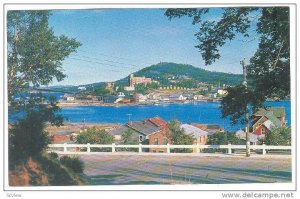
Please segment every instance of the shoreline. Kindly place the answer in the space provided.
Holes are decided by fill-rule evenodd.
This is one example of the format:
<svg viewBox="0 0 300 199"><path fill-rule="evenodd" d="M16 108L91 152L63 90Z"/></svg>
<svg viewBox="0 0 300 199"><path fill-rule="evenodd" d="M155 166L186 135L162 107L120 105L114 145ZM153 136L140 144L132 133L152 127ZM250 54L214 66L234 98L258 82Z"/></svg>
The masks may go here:
<svg viewBox="0 0 300 199"><path fill-rule="evenodd" d="M100 106L113 107L134 106L149 106L153 105L157 106L162 105L181 104L185 104L206 103L220 103L220 101L195 101L191 102L178 102L160 103L136 103L124 104L108 103L102 104L104 103L75 103L57 103L57 106L62 107L68 107L85 106Z"/></svg>

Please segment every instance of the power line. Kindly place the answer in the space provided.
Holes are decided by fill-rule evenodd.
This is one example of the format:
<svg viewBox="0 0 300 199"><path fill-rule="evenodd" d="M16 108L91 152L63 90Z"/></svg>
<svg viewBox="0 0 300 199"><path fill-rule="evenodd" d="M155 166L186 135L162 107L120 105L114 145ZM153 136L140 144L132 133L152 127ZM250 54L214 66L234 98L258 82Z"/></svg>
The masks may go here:
<svg viewBox="0 0 300 199"><path fill-rule="evenodd" d="M118 62L110 60L105 59L101 59L89 56L82 55L78 55L76 56L81 57L91 59L102 61L114 63L119 64L123 64L121 65L123 66L111 65L112 66L125 68L134 69L140 69L140 67L136 65L131 64L129 64L137 67L130 67L126 66L122 65L125 64L127 65L126 63Z"/></svg>
<svg viewBox="0 0 300 199"><path fill-rule="evenodd" d="M111 66L113 65L98 62L86 60L77 58L70 57L69 59L81 61L97 64L106 65ZM121 71L115 70L107 68L105 69L110 71L117 72L123 72Z"/></svg>
<svg viewBox="0 0 300 199"><path fill-rule="evenodd" d="M98 52L94 53L97 55L99 55L107 57L115 58L125 60L132 62L135 62L139 60L135 60L126 58L123 57L110 55ZM77 51L82 51L80 52L91 54L91 53L84 50L79 50ZM151 64L153 63L148 63L147 61L147 64Z"/></svg>

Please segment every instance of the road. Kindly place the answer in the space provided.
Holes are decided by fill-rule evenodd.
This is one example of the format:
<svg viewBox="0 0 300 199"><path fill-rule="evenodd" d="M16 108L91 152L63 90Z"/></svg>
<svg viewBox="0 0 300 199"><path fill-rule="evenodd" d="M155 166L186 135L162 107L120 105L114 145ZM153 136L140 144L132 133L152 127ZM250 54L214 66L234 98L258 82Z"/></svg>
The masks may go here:
<svg viewBox="0 0 300 199"><path fill-rule="evenodd" d="M252 157L248 158L240 156L236 157L228 156L177 156L155 155L111 155L82 155L78 157L85 162L85 167L84 174L88 177L88 181L93 185L111 185L134 184L219 184L242 183L264 183L291 182L291 157L262 157Z"/></svg>

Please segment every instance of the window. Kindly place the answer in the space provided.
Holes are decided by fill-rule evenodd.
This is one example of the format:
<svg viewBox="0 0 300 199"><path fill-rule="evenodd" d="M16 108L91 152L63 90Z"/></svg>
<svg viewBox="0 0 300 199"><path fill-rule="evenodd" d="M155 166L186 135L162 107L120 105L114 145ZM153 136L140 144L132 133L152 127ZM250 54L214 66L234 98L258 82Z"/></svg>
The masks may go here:
<svg viewBox="0 0 300 199"><path fill-rule="evenodd" d="M139 135L139 142L142 142L143 140L143 136L141 135Z"/></svg>
<svg viewBox="0 0 300 199"><path fill-rule="evenodd" d="M265 129L263 127L261 130L261 134L265 134Z"/></svg>
<svg viewBox="0 0 300 199"><path fill-rule="evenodd" d="M158 138L155 138L154 141L154 145L158 145Z"/></svg>

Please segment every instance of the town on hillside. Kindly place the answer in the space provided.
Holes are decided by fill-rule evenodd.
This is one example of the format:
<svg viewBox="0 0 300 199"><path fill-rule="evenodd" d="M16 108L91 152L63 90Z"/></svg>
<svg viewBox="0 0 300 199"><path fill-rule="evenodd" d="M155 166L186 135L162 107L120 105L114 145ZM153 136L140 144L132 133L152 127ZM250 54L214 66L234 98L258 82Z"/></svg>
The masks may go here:
<svg viewBox="0 0 300 199"><path fill-rule="evenodd" d="M221 85L221 82L217 85L201 82L199 82L191 87L184 86L184 84L181 84L182 81L191 80L191 78L185 75L179 76L172 76L168 77L169 85L162 85L159 81L143 76L141 77L131 74L128 79L128 84L123 86L118 85L114 82L109 82L104 86L88 90L86 86L79 86L77 94L65 94L58 104L62 106L81 105L120 105L143 104L181 103L204 102L220 101L221 97L226 96L226 84Z"/></svg>

